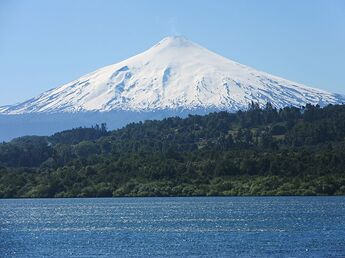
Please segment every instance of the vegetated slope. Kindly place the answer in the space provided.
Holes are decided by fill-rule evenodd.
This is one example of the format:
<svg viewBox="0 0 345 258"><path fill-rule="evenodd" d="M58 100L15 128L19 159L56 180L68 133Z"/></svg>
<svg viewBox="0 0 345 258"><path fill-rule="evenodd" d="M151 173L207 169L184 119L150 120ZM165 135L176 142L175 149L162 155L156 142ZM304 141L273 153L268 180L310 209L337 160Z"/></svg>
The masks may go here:
<svg viewBox="0 0 345 258"><path fill-rule="evenodd" d="M108 132L104 125L88 128L79 128L59 133L49 137L23 137L0 145L0 197L60 197L113 196L170 196L211 195L322 195L345 194L345 105L321 107L309 105L302 109L291 107L278 110L267 104L266 108L260 109L254 102L248 111L235 113L220 112L202 116L194 115L184 119L175 117L158 121L130 124L121 129Z"/></svg>
<svg viewBox="0 0 345 258"><path fill-rule="evenodd" d="M100 111L105 112L117 110L132 111L156 111L168 109L184 109L193 110L199 108L207 109L214 108L220 110L235 111L244 109L253 101L263 106L269 101L274 107L281 108L287 106L303 106L309 103L316 105L341 104L345 102L345 97L340 95L309 87L259 71L218 55L183 37L167 37L151 48L144 52L121 62L101 68L76 80L45 92L38 96L22 103L0 107L0 114L19 114Z"/></svg>

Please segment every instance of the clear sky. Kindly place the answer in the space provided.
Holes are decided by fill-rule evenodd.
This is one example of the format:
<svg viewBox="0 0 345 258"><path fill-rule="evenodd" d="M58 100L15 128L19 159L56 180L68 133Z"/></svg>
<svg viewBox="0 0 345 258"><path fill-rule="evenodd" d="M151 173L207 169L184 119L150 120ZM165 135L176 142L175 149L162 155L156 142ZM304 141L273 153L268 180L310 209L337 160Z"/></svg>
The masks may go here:
<svg viewBox="0 0 345 258"><path fill-rule="evenodd" d="M333 92L345 94L345 0L325 0L239 0L235 1L227 0L119 0L115 1L97 0L90 1L84 0L0 0L0 105L11 104L33 97L44 91L64 84L98 68L120 61L145 50L167 35L182 35L199 44L228 58L281 77Z"/></svg>

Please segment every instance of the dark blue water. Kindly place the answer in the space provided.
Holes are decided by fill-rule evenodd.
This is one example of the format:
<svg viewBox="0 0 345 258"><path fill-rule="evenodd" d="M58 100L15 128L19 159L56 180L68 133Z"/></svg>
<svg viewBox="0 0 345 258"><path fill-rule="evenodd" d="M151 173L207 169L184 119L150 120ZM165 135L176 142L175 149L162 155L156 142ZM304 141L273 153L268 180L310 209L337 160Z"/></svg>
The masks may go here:
<svg viewBox="0 0 345 258"><path fill-rule="evenodd" d="M345 197L214 197L196 198L123 198L95 199L40 199L0 200L0 257L135 257L294 257L345 257Z"/></svg>

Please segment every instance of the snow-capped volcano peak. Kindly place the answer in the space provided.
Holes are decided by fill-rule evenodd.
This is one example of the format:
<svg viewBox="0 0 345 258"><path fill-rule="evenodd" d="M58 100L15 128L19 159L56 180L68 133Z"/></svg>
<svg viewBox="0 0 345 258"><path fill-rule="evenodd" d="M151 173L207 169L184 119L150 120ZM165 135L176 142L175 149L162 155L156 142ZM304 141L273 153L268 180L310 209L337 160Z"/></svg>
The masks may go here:
<svg viewBox="0 0 345 258"><path fill-rule="evenodd" d="M345 97L309 87L258 71L218 55L195 43L181 36L174 36L165 38L146 51L121 62L97 70L69 83L45 92L37 97L16 105L0 108L0 113L13 114L40 112L62 112L95 111L128 110L139 111L143 110L215 108L233 111L246 108L251 101L257 102L262 105L271 102L275 107L294 106L301 106L307 103L325 105L345 102Z"/></svg>
<svg viewBox="0 0 345 258"><path fill-rule="evenodd" d="M169 36L162 39L162 40L152 47L152 48L161 49L172 47L174 47L178 48L194 46L194 47L199 46L183 36Z"/></svg>

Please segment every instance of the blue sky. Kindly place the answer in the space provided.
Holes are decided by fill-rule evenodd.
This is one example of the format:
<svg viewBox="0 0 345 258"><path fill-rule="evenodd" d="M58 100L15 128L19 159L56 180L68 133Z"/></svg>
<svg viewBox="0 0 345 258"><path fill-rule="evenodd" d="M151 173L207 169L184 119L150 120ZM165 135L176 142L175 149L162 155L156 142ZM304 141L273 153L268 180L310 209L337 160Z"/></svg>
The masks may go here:
<svg viewBox="0 0 345 258"><path fill-rule="evenodd" d="M172 1L152 0L120 0L116 1L96 0L92 1L82 0L16 0L1 0L0 8L0 105L10 104L30 98L44 91L61 85L103 66L123 60L148 48L167 35L182 35L224 56L266 72L311 86L334 92L345 94L345 0L279 0L240 0L236 1L224 0L176 0Z"/></svg>

